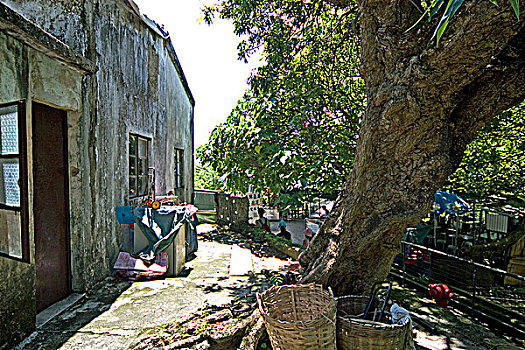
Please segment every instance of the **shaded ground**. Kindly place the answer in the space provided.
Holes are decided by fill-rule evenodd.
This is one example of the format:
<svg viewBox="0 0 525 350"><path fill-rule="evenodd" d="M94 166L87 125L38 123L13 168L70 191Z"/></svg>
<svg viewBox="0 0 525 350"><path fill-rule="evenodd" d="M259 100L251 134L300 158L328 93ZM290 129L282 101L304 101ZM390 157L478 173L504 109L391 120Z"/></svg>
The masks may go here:
<svg viewBox="0 0 525 350"><path fill-rule="evenodd" d="M430 300L426 294L410 289L401 287L396 283L391 297L396 300L400 305L409 310L414 317L414 340L418 349L478 349L482 350L495 349L522 349L525 345L525 340L510 339L501 335L494 333L488 326L477 321L472 321L469 316L462 312L451 308L447 309L440 308L431 298ZM433 331L427 329L428 326L433 327Z"/></svg>
<svg viewBox="0 0 525 350"><path fill-rule="evenodd" d="M226 230L216 230L214 225L200 225L199 248L196 259L186 264L187 276L153 281L131 282L109 279L101 283L99 287L74 306L42 327L17 348L22 349L142 349L159 348L182 349L236 349L242 337L257 320L252 311L256 309L255 295L272 284L293 283L295 278L293 273L277 272L289 270L294 261L284 256L282 252L255 235L237 233ZM399 303L436 330L433 334L416 323L415 338L418 349L517 349L522 348L493 333L485 326L472 321L465 315L453 310L445 310L438 307L432 301L412 290L396 287L393 296ZM243 276L229 276L233 244L252 249L253 272Z"/></svg>
<svg viewBox="0 0 525 350"><path fill-rule="evenodd" d="M257 234L252 232L245 232L243 233L232 231L227 227L217 227L217 229L210 230L206 230L206 233L199 236L199 241L216 242L231 245L238 245L243 248L250 249L253 255L260 257L273 257L284 260L289 260L291 258L276 248L269 242L265 239L264 235Z"/></svg>

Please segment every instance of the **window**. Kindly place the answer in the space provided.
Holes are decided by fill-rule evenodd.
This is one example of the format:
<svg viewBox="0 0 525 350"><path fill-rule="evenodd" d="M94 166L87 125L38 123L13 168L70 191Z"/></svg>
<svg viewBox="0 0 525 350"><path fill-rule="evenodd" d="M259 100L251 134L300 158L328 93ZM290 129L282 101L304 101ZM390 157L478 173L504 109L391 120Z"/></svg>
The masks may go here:
<svg viewBox="0 0 525 350"><path fill-rule="evenodd" d="M25 261L29 261L28 232L25 223L26 214L25 195L26 191L25 184L25 151L24 144L25 138L24 127L25 123L24 104L20 102L0 105L0 226L0 255Z"/></svg>
<svg viewBox="0 0 525 350"><path fill-rule="evenodd" d="M135 197L147 195L148 171L148 153L150 140L130 133L129 138L129 197Z"/></svg>
<svg viewBox="0 0 525 350"><path fill-rule="evenodd" d="M183 184L183 172L184 166L183 157L184 151L181 149L175 149L174 151L175 163L175 189L184 187Z"/></svg>

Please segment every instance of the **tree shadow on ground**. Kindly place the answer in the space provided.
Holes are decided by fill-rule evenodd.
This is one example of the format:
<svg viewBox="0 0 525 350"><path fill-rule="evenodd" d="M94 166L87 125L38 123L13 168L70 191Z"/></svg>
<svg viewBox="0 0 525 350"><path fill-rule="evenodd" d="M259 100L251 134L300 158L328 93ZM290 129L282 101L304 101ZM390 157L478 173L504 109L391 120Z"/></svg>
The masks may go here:
<svg viewBox="0 0 525 350"><path fill-rule="evenodd" d="M496 334L488 325L471 318L462 311L452 308L445 309L439 306L425 293L420 291L400 286L395 282L392 294L393 301L408 310L411 314L415 331L416 349L521 349L513 341L500 334Z"/></svg>
<svg viewBox="0 0 525 350"><path fill-rule="evenodd" d="M96 285L92 290L87 292L86 296L66 311L62 313L45 324L34 333L24 342L18 345L15 349L31 350L58 349L80 330L109 309L116 299L130 287L132 283L128 281L124 281L117 279L108 279Z"/></svg>
<svg viewBox="0 0 525 350"><path fill-rule="evenodd" d="M251 232L245 231L243 232L232 230L227 226L223 227L218 226L214 226L215 228L205 232L199 233L199 239L205 241L212 241L224 244L235 245L251 250L252 254L258 257L274 257L283 260L292 260L289 256L279 250L270 242L266 239L264 235L257 232Z"/></svg>

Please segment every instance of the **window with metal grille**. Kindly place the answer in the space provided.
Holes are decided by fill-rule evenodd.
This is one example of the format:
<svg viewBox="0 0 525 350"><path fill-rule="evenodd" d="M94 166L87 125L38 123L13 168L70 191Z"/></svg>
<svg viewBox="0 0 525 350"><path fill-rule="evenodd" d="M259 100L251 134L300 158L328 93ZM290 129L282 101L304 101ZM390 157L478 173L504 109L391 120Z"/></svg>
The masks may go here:
<svg viewBox="0 0 525 350"><path fill-rule="evenodd" d="M130 198L147 195L148 171L148 153L150 141L149 139L131 133L129 136L129 194Z"/></svg>
<svg viewBox="0 0 525 350"><path fill-rule="evenodd" d="M28 232L26 223L27 213L26 194L27 189L26 185L25 148L25 134L24 130L25 122L25 105L22 101L13 103L0 105L0 255L24 261L29 261Z"/></svg>
<svg viewBox="0 0 525 350"><path fill-rule="evenodd" d="M175 149L174 151L175 163L175 187L176 189L184 187L183 182L184 157L184 151L181 149Z"/></svg>

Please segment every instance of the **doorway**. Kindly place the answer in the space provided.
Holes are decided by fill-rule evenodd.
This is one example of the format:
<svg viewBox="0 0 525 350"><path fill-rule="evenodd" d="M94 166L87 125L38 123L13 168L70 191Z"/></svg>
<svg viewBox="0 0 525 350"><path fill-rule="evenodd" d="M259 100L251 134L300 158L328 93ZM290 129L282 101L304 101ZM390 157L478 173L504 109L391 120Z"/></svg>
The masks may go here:
<svg viewBox="0 0 525 350"><path fill-rule="evenodd" d="M32 102L32 140L33 162L33 206L35 249L36 287L36 301L37 313L70 294L71 288L69 224L69 208L67 152L67 116L66 112L41 104Z"/></svg>

